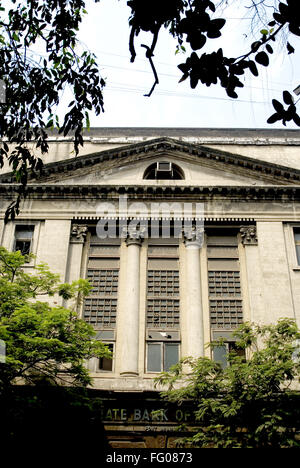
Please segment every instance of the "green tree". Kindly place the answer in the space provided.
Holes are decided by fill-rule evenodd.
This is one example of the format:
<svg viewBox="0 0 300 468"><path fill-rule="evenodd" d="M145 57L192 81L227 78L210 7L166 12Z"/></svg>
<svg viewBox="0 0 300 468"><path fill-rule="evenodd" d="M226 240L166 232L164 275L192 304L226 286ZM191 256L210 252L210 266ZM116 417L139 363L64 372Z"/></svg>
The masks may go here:
<svg viewBox="0 0 300 468"><path fill-rule="evenodd" d="M19 185L15 199L7 209L6 218L15 216L19 211L20 200L26 195L28 172L40 173L44 164L27 142L33 142L43 155L48 151L47 130L55 127L65 136L73 132L75 155L83 143L82 135L84 127L89 128L89 112L93 111L98 115L104 110L103 89L105 82L101 77L95 55L81 47L78 37L79 26L86 12L84 0L21 0L13 0L8 8L0 0L0 79L4 81L6 88L6 100L0 99L0 137L7 137L0 148L0 167L7 158ZM153 58L160 33L164 28L176 40L176 52L185 52L186 60L178 65L181 75L180 81L189 79L191 87L221 85L229 97L234 99L238 98L238 90L244 86L241 77L258 76L262 67L268 67L276 54L273 48L275 41L283 44L287 54L292 55L296 49L293 40L300 36L300 21L298 11L298 0L259 0L163 0L131 0L126 2L131 9L129 43L132 63L136 58L135 38L143 31L152 34L151 45L143 44L154 76L154 83L147 96L151 95L159 81ZM222 31L225 24L226 7L235 4L248 7L256 27L255 39L247 51L242 50L238 57L227 56L222 47L214 48L214 40L222 36ZM283 90L283 103L273 98L274 114L267 120L270 124L280 121L285 125L292 120L299 127L300 120L293 97L288 90ZM56 110L65 87L71 89L72 97L62 122L57 121ZM111 8L117 8L117 2ZM119 2L121 8L124 0Z"/></svg>
<svg viewBox="0 0 300 468"><path fill-rule="evenodd" d="M94 339L95 333L92 327L84 321L78 318L76 310L77 305L88 292L90 287L86 280L75 281L71 284L59 284L59 275L51 273L45 264L36 265L32 274L26 272L25 262L29 260L18 252L9 252L4 248L0 246L0 340L5 343L5 362L0 363L0 390L4 391L17 382L32 385L40 383L55 385L86 386L92 383L88 370L84 365L84 361L94 357L111 357L111 353L102 342ZM60 306L52 307L46 302L40 300L42 295L52 296L56 294L75 303L70 309Z"/></svg>
<svg viewBox="0 0 300 468"><path fill-rule="evenodd" d="M300 429L299 392L291 388L299 383L300 372L299 351L299 340L300 334L294 321L289 319L281 319L276 325L262 326L246 323L240 326L235 332L237 349L246 350L247 360L235 350L228 354L228 366L223 368L221 364L207 358L185 358L167 372L161 374L156 383L165 386L166 390L162 392L163 397L174 403L194 402L195 406L195 418L198 425L197 431L183 442L199 447L238 448L274 448L300 446L299 429ZM211 347L221 346L222 342L214 342Z"/></svg>

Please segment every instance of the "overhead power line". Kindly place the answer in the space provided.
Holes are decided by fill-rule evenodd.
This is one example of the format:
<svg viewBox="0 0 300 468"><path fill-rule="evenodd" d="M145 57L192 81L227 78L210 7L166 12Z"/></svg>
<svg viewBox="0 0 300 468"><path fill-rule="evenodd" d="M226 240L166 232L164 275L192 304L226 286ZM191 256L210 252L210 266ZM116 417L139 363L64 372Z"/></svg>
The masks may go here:
<svg viewBox="0 0 300 468"><path fill-rule="evenodd" d="M238 102L242 103L259 104L269 104L269 101L261 101L241 99L234 99L223 97L212 96L208 96L197 94L180 93L173 91L175 92L160 89L155 92L155 95L165 96L166 97L188 98L197 99L212 100L227 101L233 103ZM105 93L117 91L118 92L122 92L138 94L142 95L143 88L137 87L124 86L123 87L121 83L120 86L110 85L105 89Z"/></svg>

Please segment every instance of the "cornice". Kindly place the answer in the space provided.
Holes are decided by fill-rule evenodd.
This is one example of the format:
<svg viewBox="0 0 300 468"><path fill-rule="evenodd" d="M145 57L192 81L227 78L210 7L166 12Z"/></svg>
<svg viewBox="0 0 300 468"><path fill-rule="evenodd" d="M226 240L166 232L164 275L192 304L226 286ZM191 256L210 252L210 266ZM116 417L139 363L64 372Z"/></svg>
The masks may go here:
<svg viewBox="0 0 300 468"><path fill-rule="evenodd" d="M230 128L196 127L92 127L87 131L83 131L83 140L92 143L130 144L162 137L167 138L174 138L179 140L197 144L224 144L277 145L300 145L300 130L296 128L295 129L283 128L273 128L273 126L266 128ZM56 130L47 129L48 141L59 142L68 142L74 140L74 134L71 132L65 137Z"/></svg>
<svg viewBox="0 0 300 468"><path fill-rule="evenodd" d="M96 198L103 199L112 198L126 194L130 198L152 198L150 199L179 198L207 199L214 198L229 198L257 200L261 199L266 200L280 199L285 201L300 200L300 185L257 186L166 186L162 185L158 186L144 185L139 186L133 185L121 185L117 186L109 185L81 185L35 184L29 184L27 187L27 198L37 198L41 199L54 198ZM14 197L20 185L16 184L0 184L0 194L1 198Z"/></svg>

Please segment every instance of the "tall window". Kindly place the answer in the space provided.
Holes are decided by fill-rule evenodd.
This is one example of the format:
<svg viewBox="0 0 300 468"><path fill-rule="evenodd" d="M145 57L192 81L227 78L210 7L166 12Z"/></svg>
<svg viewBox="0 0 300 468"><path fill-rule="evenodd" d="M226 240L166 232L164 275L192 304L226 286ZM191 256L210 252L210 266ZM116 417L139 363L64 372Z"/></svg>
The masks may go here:
<svg viewBox="0 0 300 468"><path fill-rule="evenodd" d="M115 328L116 324L117 310L117 303L120 256L120 248L119 244L104 242L96 236L91 236L90 248L87 275L87 278L92 286L92 290L89 296L85 299L84 314L85 320L98 329Z"/></svg>
<svg viewBox="0 0 300 468"><path fill-rule="evenodd" d="M97 338L104 342L113 353L115 346L115 331L117 315L117 303L119 272L120 248L120 243L119 239L110 239L104 240L100 239L95 235L91 235L87 273L87 277L92 287L89 296L85 298L84 309L84 319L98 330ZM94 371L109 372L113 371L113 359L101 358L95 366Z"/></svg>
<svg viewBox="0 0 300 468"><path fill-rule="evenodd" d="M116 325L117 303L119 268L119 252L120 248L119 244L114 243L109 239L110 243L104 242L96 236L91 236L91 238L87 274L87 278L92 286L91 294L85 299L84 312L84 319L98 329L114 329Z"/></svg>
<svg viewBox="0 0 300 468"><path fill-rule="evenodd" d="M15 235L13 251L20 251L22 255L27 255L31 252L32 248L33 235L34 231L34 226L32 225L16 225L15 230Z"/></svg>
<svg viewBox="0 0 300 468"><path fill-rule="evenodd" d="M179 354L179 346L180 340L179 335L180 315L179 308L180 304L179 295L179 269L178 244L169 239L165 243L160 240L160 244L150 241L148 248L147 283L147 310L146 315L147 337L147 351L146 355L147 363L146 367L148 372L159 372L163 370L168 370L170 366L178 362Z"/></svg>
<svg viewBox="0 0 300 468"><path fill-rule="evenodd" d="M235 329L243 320L243 315L241 291L240 274L239 259L237 241L237 236L228 234L226 235L217 235L208 235L207 242L208 272L209 301L210 313L210 321L212 329Z"/></svg>
<svg viewBox="0 0 300 468"><path fill-rule="evenodd" d="M228 364L228 353L234 351L238 354L244 356L244 351L237 348L233 337L232 332L237 326L243 322L243 313L240 274L238 247L237 235L233 232L208 231L207 242L208 272L209 302L211 331L212 339L215 340L222 338L223 344L213 349L213 359L221 364L224 369Z"/></svg>
<svg viewBox="0 0 300 468"><path fill-rule="evenodd" d="M296 251L297 263L300 267L300 228L294 228L294 235L295 245Z"/></svg>

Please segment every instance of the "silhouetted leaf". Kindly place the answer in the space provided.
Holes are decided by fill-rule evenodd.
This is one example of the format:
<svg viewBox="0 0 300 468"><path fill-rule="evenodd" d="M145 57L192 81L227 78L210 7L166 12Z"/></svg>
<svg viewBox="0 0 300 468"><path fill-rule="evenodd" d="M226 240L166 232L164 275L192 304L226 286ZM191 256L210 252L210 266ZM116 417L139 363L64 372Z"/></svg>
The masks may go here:
<svg viewBox="0 0 300 468"><path fill-rule="evenodd" d="M300 118L298 114L295 114L293 117L293 121L294 121L296 125L300 127Z"/></svg>
<svg viewBox="0 0 300 468"><path fill-rule="evenodd" d="M287 20L283 18L282 15L276 12L274 12L273 15L274 18L277 23L284 24L286 21Z"/></svg>
<svg viewBox="0 0 300 468"><path fill-rule="evenodd" d="M213 29L215 30L209 30L207 33L207 37L212 39L216 38L221 37L222 34L221 33L218 29Z"/></svg>
<svg viewBox="0 0 300 468"><path fill-rule="evenodd" d="M261 41L255 41L255 42L251 44L251 49L254 53L255 52L258 50L262 43Z"/></svg>
<svg viewBox="0 0 300 468"><path fill-rule="evenodd" d="M226 22L226 20L221 18L217 18L219 19L214 19L210 21L210 27L212 27L216 29L220 29L219 30L223 28Z"/></svg>
<svg viewBox="0 0 300 468"><path fill-rule="evenodd" d="M296 23L290 23L289 26L289 31L298 36L300 36L300 25Z"/></svg>
<svg viewBox="0 0 300 468"><path fill-rule="evenodd" d="M275 99L273 99L272 102L274 109L279 113L283 113L284 109L283 105L278 101Z"/></svg>
<svg viewBox="0 0 300 468"><path fill-rule="evenodd" d="M288 54L294 53L295 51L294 47L292 46L291 45L288 41L286 45L288 52Z"/></svg>
<svg viewBox="0 0 300 468"><path fill-rule="evenodd" d="M191 47L193 50L197 50L201 48L205 45L206 41L206 36L203 34L199 34L197 31L197 33L190 36L189 35L189 40Z"/></svg>
<svg viewBox="0 0 300 468"><path fill-rule="evenodd" d="M184 73L187 73L190 67L189 66L187 63L184 63L180 64L176 67L180 68L178 69Z"/></svg>
<svg viewBox="0 0 300 468"><path fill-rule="evenodd" d="M249 67L249 68L251 72L254 76L258 76L259 75L255 62L251 60L250 59L248 63Z"/></svg>
<svg viewBox="0 0 300 468"><path fill-rule="evenodd" d="M288 108L285 112L285 118L287 121L291 121L296 113L296 108L294 104L293 104L288 107Z"/></svg>
<svg viewBox="0 0 300 468"><path fill-rule="evenodd" d="M184 74L178 82L180 83L186 80L189 76L189 74L187 73L185 74Z"/></svg>
<svg viewBox="0 0 300 468"><path fill-rule="evenodd" d="M226 91L228 96L235 99L239 97L238 96L236 92L232 89L231 88L227 88Z"/></svg>
<svg viewBox="0 0 300 468"><path fill-rule="evenodd" d="M267 123L272 124L281 119L281 118L280 114L276 113L275 113L269 117L267 121Z"/></svg>
<svg viewBox="0 0 300 468"><path fill-rule="evenodd" d="M273 53L273 49L269 43L268 45L267 43L266 48L268 52L268 53L272 54Z"/></svg>
<svg viewBox="0 0 300 468"><path fill-rule="evenodd" d="M280 14L281 14L283 18L287 20L287 19L289 15L289 9L287 5L281 2L279 4L279 8Z"/></svg>
<svg viewBox="0 0 300 468"><path fill-rule="evenodd" d="M260 51L255 57L256 62L264 66L268 66L269 64L269 58L267 54L263 51Z"/></svg>
<svg viewBox="0 0 300 468"><path fill-rule="evenodd" d="M286 104L291 104L295 103L293 101L292 95L289 92L285 90L284 92L283 90L283 99Z"/></svg>
<svg viewBox="0 0 300 468"><path fill-rule="evenodd" d="M208 6L211 10L211 11L215 12L216 10L214 3L212 1L208 1Z"/></svg>

